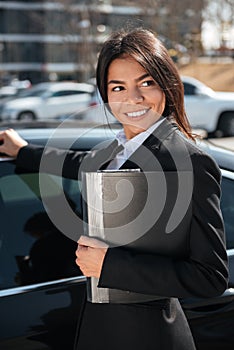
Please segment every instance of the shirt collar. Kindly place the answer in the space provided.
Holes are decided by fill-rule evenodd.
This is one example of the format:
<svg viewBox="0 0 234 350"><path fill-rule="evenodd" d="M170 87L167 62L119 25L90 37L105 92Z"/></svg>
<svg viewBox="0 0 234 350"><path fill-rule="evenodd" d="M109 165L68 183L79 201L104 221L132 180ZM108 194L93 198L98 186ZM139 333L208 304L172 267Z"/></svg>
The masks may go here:
<svg viewBox="0 0 234 350"><path fill-rule="evenodd" d="M125 134L124 129L120 130L116 137L117 140L119 145L123 145L126 148L132 148L133 144L135 147L134 146L135 149L139 146L146 140L148 136L150 136L157 127L163 122L164 118L162 116L160 119L146 130L138 134L131 139L127 139Z"/></svg>

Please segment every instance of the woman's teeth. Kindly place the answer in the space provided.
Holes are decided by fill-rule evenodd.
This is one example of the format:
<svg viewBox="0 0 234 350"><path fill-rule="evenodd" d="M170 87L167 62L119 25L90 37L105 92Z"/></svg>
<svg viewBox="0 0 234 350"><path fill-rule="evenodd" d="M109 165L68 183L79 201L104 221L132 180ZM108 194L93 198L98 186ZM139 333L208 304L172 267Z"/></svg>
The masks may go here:
<svg viewBox="0 0 234 350"><path fill-rule="evenodd" d="M145 114L147 111L146 109L143 110L135 112L132 112L126 113L128 117L139 117Z"/></svg>

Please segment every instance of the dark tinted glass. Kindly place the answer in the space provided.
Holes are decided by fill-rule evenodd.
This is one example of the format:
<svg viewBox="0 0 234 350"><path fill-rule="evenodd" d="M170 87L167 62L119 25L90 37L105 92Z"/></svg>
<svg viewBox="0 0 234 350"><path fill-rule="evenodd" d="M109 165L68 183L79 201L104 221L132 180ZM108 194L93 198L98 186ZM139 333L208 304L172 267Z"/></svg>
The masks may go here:
<svg viewBox="0 0 234 350"><path fill-rule="evenodd" d="M81 94L88 93L84 91L72 90L60 90L62 91L57 91L52 94L52 97L55 97L68 96Z"/></svg>
<svg viewBox="0 0 234 350"><path fill-rule="evenodd" d="M227 248L230 249L234 249L234 195L233 197L234 191L234 181L230 179L223 177L222 182L222 192L221 207L224 219L225 225L226 234L227 242Z"/></svg>
<svg viewBox="0 0 234 350"><path fill-rule="evenodd" d="M4 289L18 286L64 278L81 274L75 263L75 252L77 243L68 238L59 231L52 222L45 211L40 195L38 183L39 178L37 174L14 174L14 164L10 162L0 162L0 220L1 224L0 237L0 289ZM66 195L73 210L76 213L81 210L79 188L76 181L63 179L62 186L66 191ZM47 195L49 199L58 202L62 189L58 177L50 175L45 175L50 185Z"/></svg>
<svg viewBox="0 0 234 350"><path fill-rule="evenodd" d="M183 85L184 83L184 95L195 95L195 89L196 89L194 85L187 83L184 82Z"/></svg>

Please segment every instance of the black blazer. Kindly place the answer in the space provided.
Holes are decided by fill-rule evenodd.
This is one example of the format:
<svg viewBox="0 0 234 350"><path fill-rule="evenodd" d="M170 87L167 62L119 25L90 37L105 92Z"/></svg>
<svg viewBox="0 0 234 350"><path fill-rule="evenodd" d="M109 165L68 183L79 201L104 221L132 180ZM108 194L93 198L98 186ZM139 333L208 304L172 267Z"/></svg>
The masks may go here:
<svg viewBox="0 0 234 350"><path fill-rule="evenodd" d="M121 168L140 168L144 171L164 172L168 178L173 174L173 181L167 180L167 208L171 207L170 202L172 198L171 210L164 211L162 216L151 229L138 240L126 246L110 248L106 254L100 279L99 286L165 297L211 297L221 294L227 288L228 274L223 221L220 209L220 170L212 158L200 150L195 144L184 137L175 125L165 119L162 123L146 140L125 163ZM116 140L103 150L81 154L74 152L66 152L55 149L47 149L44 154L44 169L48 172L61 174L61 159L64 165L62 171L63 176L74 178L83 171L94 171L106 167L108 163L116 154L118 149ZM38 171L43 150L30 145L21 149L17 158L17 167ZM181 205L182 215L180 211L180 206L176 206L177 214L183 218L176 225L172 226L173 230L167 225L176 202L178 193L183 197L179 204L186 202L186 206ZM173 185L176 178L177 191L173 191ZM171 198L171 192L175 193Z"/></svg>

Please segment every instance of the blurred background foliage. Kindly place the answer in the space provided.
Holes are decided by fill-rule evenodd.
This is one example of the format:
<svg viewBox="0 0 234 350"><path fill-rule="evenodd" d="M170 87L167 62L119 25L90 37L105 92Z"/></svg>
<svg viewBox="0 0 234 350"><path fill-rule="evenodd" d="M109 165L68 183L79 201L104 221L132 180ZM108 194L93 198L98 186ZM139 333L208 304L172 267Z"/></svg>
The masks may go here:
<svg viewBox="0 0 234 350"><path fill-rule="evenodd" d="M28 79L33 84L43 81L68 80L87 81L94 76L95 69L98 53L103 42L112 31L120 28L141 26L153 30L164 43L173 59L181 70L196 63L200 57L207 57L217 64L220 58L228 58L232 68L234 53L233 42L234 30L234 0L141 0L137 1L119 0L67 0L33 1L0 1L0 85L5 85L13 78L21 80ZM209 29L211 34L209 40Z"/></svg>

